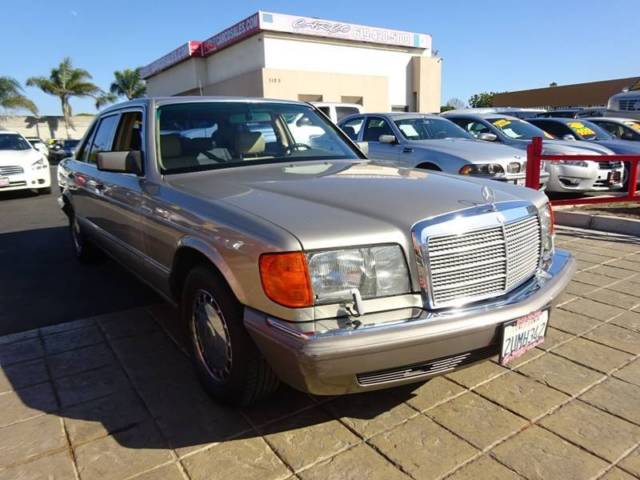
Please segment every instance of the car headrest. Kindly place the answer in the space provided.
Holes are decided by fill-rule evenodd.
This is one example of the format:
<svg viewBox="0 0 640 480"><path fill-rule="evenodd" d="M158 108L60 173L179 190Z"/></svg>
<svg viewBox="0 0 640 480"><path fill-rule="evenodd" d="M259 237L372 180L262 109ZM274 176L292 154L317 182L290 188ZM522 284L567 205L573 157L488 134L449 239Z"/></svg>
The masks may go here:
<svg viewBox="0 0 640 480"><path fill-rule="evenodd" d="M263 134L259 132L238 132L235 137L235 149L237 154L259 154L264 153L266 144Z"/></svg>
<svg viewBox="0 0 640 480"><path fill-rule="evenodd" d="M170 158L177 157L181 156L182 152L181 144L179 136L173 135L163 135L160 137L160 141L161 153L163 158Z"/></svg>

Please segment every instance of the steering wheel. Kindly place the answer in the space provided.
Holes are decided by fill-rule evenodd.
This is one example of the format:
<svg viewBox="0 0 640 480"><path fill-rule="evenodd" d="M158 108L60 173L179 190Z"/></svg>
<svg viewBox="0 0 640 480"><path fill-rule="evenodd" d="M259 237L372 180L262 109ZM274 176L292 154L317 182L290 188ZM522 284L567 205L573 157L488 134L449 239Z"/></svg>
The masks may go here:
<svg viewBox="0 0 640 480"><path fill-rule="evenodd" d="M292 151L299 150L310 150L313 148L312 147L306 144L302 143L293 143L284 148L284 152L287 156L294 152Z"/></svg>

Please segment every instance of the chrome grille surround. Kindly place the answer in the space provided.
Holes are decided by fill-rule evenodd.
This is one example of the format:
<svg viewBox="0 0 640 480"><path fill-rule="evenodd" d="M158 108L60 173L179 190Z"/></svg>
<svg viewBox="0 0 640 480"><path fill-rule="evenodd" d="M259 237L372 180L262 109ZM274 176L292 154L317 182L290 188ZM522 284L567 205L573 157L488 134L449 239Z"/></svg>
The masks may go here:
<svg viewBox="0 0 640 480"><path fill-rule="evenodd" d="M19 175L24 173L24 171L23 167L19 166L0 166L0 176L4 176Z"/></svg>
<svg viewBox="0 0 640 480"><path fill-rule="evenodd" d="M532 278L540 268L542 242L540 224L536 207L525 201L512 201L473 207L419 222L412 229L413 239L420 284L424 301L431 308L457 307L473 302L504 295Z"/></svg>

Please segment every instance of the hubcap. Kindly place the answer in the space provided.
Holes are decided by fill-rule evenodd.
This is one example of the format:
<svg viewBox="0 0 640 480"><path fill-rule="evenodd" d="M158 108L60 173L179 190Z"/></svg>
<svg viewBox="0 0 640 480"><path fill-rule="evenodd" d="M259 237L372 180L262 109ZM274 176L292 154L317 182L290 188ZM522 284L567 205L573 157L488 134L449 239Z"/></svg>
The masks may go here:
<svg viewBox="0 0 640 480"><path fill-rule="evenodd" d="M212 377L220 381L224 380L230 375L232 358L229 332L221 310L211 294L204 290L198 290L193 301L192 318L194 342L196 348L196 352Z"/></svg>

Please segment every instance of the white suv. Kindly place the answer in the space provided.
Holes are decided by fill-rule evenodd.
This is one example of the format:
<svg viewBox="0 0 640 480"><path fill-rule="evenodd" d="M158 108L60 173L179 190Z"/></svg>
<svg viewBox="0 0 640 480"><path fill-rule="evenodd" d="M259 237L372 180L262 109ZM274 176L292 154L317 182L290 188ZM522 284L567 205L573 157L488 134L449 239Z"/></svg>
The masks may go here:
<svg viewBox="0 0 640 480"><path fill-rule="evenodd" d="M0 131L0 192L25 189L31 189L43 193L50 193L51 184L49 164L45 156L37 150L19 133L8 131Z"/></svg>
<svg viewBox="0 0 640 480"><path fill-rule="evenodd" d="M345 117L354 114L358 114L363 112L363 108L360 104L342 103L320 102L309 102L326 115L336 124Z"/></svg>

